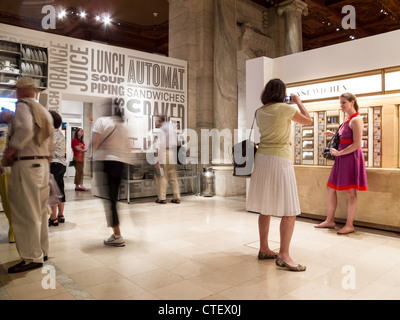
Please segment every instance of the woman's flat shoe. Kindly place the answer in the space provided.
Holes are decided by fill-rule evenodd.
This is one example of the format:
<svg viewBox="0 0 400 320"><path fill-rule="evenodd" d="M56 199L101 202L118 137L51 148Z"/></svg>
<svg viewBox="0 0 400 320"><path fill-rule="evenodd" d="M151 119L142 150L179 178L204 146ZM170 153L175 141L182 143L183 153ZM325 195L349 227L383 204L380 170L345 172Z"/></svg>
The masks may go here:
<svg viewBox="0 0 400 320"><path fill-rule="evenodd" d="M269 259L276 259L278 257L277 254L268 254L264 252L259 251L258 255L258 259L260 260Z"/></svg>
<svg viewBox="0 0 400 320"><path fill-rule="evenodd" d="M159 204L166 204L167 203L166 200L160 200L158 198L155 202Z"/></svg>
<svg viewBox="0 0 400 320"><path fill-rule="evenodd" d="M290 271L301 272L306 270L306 266L303 266L299 264L296 267L290 266L284 261L280 258L278 257L275 262L277 266L287 269Z"/></svg>
<svg viewBox="0 0 400 320"><path fill-rule="evenodd" d="M180 204L181 202L181 200L179 199L173 199L172 198L171 203Z"/></svg>

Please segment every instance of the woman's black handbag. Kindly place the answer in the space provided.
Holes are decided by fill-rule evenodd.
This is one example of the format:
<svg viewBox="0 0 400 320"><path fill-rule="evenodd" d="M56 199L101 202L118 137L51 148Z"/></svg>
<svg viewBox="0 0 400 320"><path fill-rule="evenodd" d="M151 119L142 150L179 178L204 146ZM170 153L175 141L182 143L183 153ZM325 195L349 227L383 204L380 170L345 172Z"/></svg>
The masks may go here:
<svg viewBox="0 0 400 320"><path fill-rule="evenodd" d="M233 146L233 159L234 169L233 176L238 177L243 177L247 178L251 176L253 170L254 164L255 155L257 150L257 145L250 140L255 120L257 114L255 114L252 125L249 138L238 143Z"/></svg>
<svg viewBox="0 0 400 320"><path fill-rule="evenodd" d="M338 128L338 129L331 139L328 143L323 153L323 157L330 160L335 160L335 156L331 155L330 150L331 148L338 149L340 142L339 130L340 128L343 124Z"/></svg>

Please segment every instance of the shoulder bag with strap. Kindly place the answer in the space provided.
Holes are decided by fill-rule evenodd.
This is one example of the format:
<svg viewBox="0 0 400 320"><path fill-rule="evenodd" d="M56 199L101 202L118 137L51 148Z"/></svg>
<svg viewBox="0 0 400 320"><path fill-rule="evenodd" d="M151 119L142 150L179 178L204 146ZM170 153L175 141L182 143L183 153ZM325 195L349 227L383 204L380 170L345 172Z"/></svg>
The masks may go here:
<svg viewBox="0 0 400 320"><path fill-rule="evenodd" d="M257 146L251 139L254 123L256 118L257 110L256 110L250 132L249 138L238 143L233 146L233 157L234 169L233 176L239 177L243 177L247 178L251 176L253 170L254 164L255 155L257 150Z"/></svg>

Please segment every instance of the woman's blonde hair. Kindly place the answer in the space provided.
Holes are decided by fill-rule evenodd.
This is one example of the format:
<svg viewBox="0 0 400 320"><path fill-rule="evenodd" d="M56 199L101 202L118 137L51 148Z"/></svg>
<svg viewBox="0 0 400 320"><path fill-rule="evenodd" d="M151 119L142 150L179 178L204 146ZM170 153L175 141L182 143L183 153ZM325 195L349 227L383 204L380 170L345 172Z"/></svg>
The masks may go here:
<svg viewBox="0 0 400 320"><path fill-rule="evenodd" d="M343 98L350 102L353 102L354 100L354 105L356 112L359 112L359 107L358 103L357 98L354 94L350 93L344 93L339 97L342 98Z"/></svg>

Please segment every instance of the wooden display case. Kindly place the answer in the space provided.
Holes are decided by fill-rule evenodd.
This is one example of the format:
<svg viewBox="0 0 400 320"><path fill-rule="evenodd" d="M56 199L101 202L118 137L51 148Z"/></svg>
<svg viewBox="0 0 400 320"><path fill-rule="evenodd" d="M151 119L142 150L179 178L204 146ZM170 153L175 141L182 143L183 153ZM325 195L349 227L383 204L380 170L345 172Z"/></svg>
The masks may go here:
<svg viewBox="0 0 400 320"><path fill-rule="evenodd" d="M0 40L0 97L14 97L15 85L19 77L23 77L27 76L33 78L40 90L44 90L47 88L48 78L48 55L47 48L7 41Z"/></svg>

